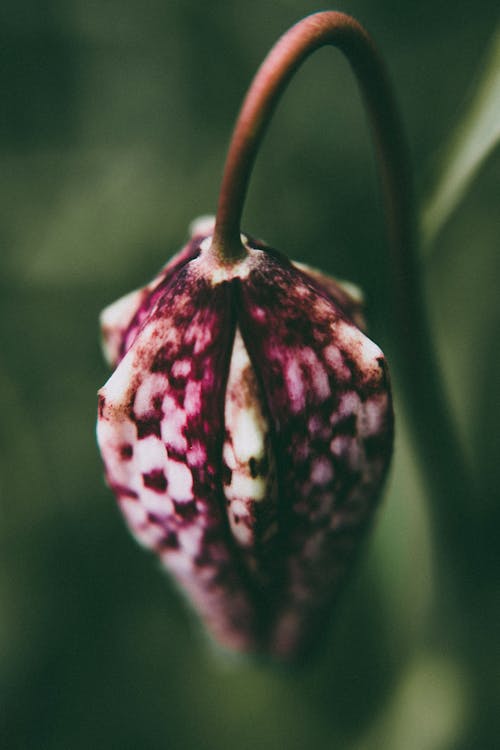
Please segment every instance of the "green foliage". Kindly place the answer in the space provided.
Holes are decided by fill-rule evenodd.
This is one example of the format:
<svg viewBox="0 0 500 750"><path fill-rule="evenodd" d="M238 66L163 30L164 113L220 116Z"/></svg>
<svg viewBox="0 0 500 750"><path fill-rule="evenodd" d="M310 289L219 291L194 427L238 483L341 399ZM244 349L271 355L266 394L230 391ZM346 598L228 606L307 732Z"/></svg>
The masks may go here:
<svg viewBox="0 0 500 750"><path fill-rule="evenodd" d="M440 231L460 204L484 162L497 146L500 140L500 28L495 33L480 79L475 83L469 106L445 144L445 157L434 187L430 191L423 208L422 225L424 245L429 247L433 245Z"/></svg>

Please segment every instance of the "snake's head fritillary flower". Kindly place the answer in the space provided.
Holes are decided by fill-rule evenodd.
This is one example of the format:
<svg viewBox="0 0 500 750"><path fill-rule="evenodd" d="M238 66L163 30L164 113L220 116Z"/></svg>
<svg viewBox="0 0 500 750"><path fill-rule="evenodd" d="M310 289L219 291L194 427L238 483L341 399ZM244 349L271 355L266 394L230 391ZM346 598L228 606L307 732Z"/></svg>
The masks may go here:
<svg viewBox="0 0 500 750"><path fill-rule="evenodd" d="M103 311L102 322L105 351L115 371L99 394L98 438L108 482L136 539L156 552L219 642L235 650L262 651L287 659L309 644L350 568L375 509L392 450L392 407L386 363L381 350L362 332L360 302L348 288L304 266L298 267L264 244L242 236L246 257L230 264L220 260L212 248L210 222L196 223L191 240L148 286L129 295Z"/></svg>

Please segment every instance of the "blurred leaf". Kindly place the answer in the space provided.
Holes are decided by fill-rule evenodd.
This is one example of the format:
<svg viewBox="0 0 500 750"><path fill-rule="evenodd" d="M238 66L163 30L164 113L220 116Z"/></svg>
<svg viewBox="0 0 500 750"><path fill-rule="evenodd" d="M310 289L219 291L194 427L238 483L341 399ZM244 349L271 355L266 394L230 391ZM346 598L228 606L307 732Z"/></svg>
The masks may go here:
<svg viewBox="0 0 500 750"><path fill-rule="evenodd" d="M374 748L383 747L389 750L431 750L455 747L461 735L467 716L466 692L463 674L458 664L439 655L422 652L415 657L404 675L391 703L385 713L361 742L355 746L355 750L370 750Z"/></svg>
<svg viewBox="0 0 500 750"><path fill-rule="evenodd" d="M422 215L422 233L424 250L430 254L432 243L458 206L486 158L490 155L500 141L500 28L496 29L483 73L476 86L476 91L462 120L449 139L449 144L445 149L445 155L441 172L423 208Z"/></svg>

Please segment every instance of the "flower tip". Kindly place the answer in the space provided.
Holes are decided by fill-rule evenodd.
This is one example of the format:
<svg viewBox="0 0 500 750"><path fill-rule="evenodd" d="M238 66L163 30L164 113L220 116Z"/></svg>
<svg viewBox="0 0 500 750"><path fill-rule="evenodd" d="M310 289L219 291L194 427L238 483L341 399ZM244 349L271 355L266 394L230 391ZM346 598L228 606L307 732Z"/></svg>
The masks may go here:
<svg viewBox="0 0 500 750"><path fill-rule="evenodd" d="M202 236L212 235L214 230L215 222L215 216L210 214L204 214L194 219L189 225L188 230L191 238Z"/></svg>

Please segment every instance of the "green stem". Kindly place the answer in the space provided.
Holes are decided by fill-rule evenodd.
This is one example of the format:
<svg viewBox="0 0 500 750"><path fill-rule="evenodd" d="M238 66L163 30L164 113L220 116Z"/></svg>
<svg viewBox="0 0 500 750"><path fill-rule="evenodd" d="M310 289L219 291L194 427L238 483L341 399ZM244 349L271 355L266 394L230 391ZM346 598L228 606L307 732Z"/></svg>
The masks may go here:
<svg viewBox="0 0 500 750"><path fill-rule="evenodd" d="M393 304L391 322L396 343L394 357L420 459L432 497L432 511L439 540L446 550L447 564L455 567L463 557L461 542L464 517L469 500L465 464L445 397L424 307L417 257L416 223L411 175L403 130L383 63L371 39L361 25L351 17L337 12L320 12L305 18L289 30L272 49L257 73L242 106L230 144L222 181L212 247L224 261L231 262L245 254L240 237L240 222L249 180L258 149L281 95L299 66L318 48L329 44L339 48L347 58L359 84L376 146L390 239Z"/></svg>

